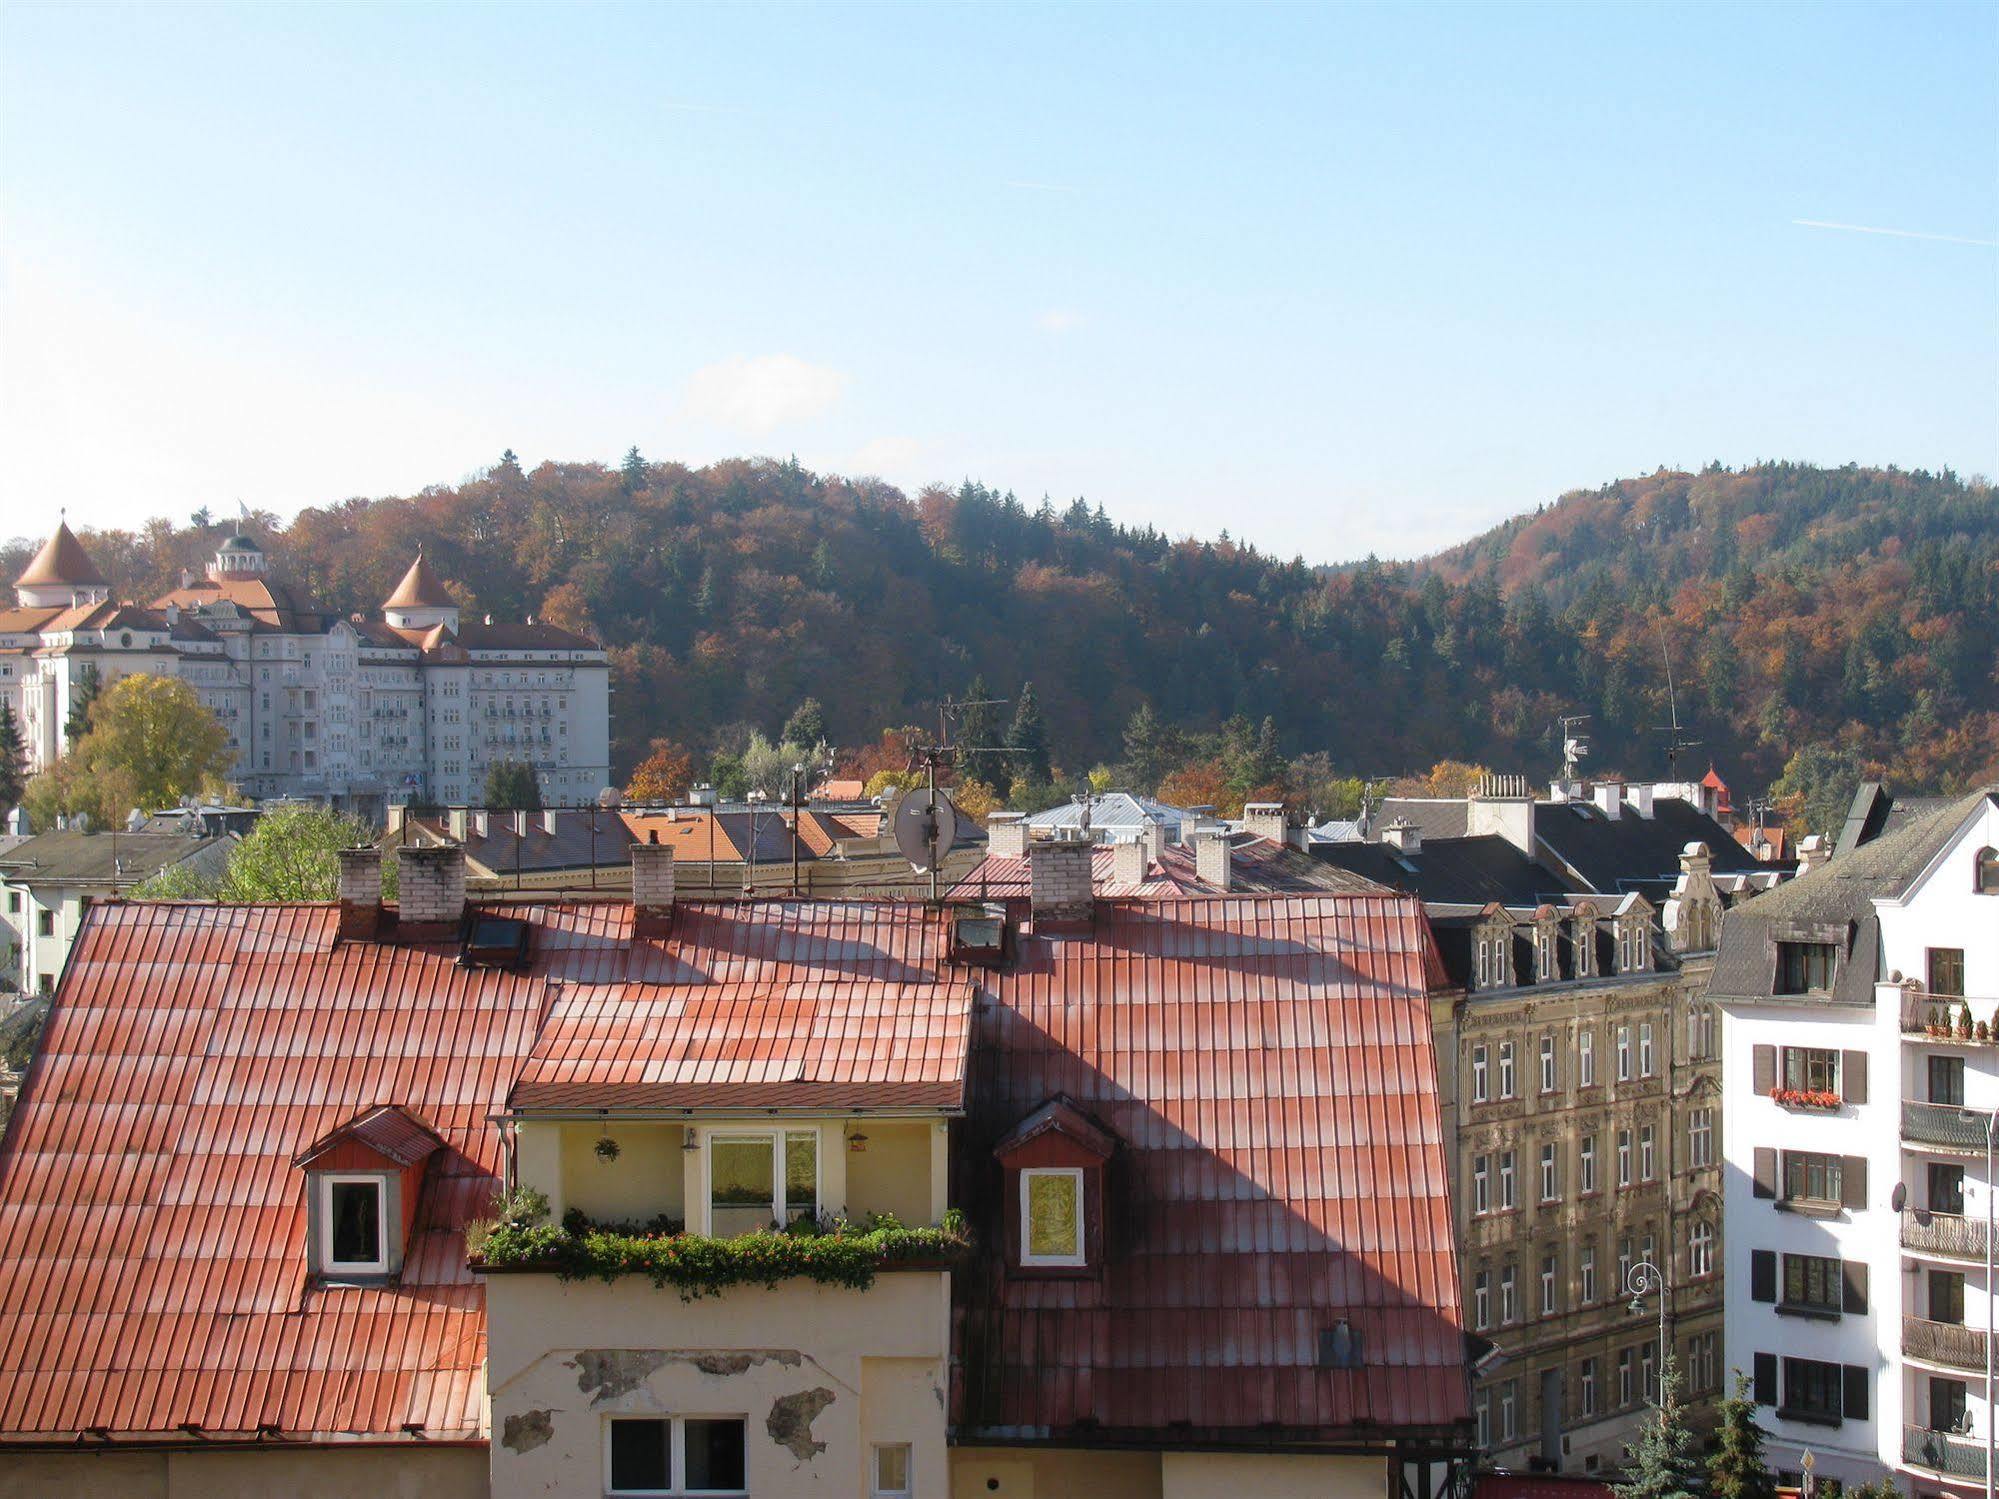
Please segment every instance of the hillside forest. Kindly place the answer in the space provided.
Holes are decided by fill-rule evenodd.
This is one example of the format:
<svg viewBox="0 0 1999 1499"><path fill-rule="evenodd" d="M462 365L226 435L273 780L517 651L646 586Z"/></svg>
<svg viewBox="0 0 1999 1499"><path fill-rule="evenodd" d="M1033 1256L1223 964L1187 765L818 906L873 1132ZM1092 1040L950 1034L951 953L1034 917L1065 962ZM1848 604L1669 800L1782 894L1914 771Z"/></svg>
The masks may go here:
<svg viewBox="0 0 1999 1499"><path fill-rule="evenodd" d="M1588 714L1594 771L1663 776L1674 711L1687 741L1678 769L1697 776L1712 760L1743 797L1766 790L1824 807L1863 773L1910 791L1950 791L1999 774L1999 508L1990 485L1949 474L1779 464L1656 473L1563 497L1433 558L1327 567L1268 555L1228 538L1180 539L1120 523L1083 501L1029 503L974 482L907 495L882 481L815 474L792 462L738 459L697 469L633 453L620 465L502 461L472 480L403 497L349 500L251 524L301 599L373 614L420 544L469 612L546 619L604 639L613 657L615 759L624 776L663 744L671 763L734 774L799 712L862 773L906 755L905 725L934 726L943 699L1000 698L958 725L962 743L1008 747L974 766L997 794L1039 802L1081 778L1226 803L1276 788L1331 814L1356 798L1359 784L1453 762L1545 778L1559 765L1559 717ZM149 599L206 557L240 523L204 512L85 538L121 597ZM35 539L0 548L0 565L19 571Z"/></svg>

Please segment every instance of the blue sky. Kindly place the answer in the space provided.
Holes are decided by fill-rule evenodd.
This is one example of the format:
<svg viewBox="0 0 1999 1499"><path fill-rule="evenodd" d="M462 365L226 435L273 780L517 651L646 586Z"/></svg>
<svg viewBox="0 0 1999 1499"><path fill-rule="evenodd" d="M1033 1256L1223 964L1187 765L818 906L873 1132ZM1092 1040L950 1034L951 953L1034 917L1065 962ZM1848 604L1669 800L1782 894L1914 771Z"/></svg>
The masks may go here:
<svg viewBox="0 0 1999 1499"><path fill-rule="evenodd" d="M49 8L11 3L0 14L0 446L20 532L58 505L96 526L241 500L278 510L459 480L511 445L526 461L773 453L906 486L975 477L1028 498L1086 496L1120 518L1326 560L1433 550L1560 492L1659 467L1776 458L1999 471L1999 7L1803 8L526 7Z"/></svg>

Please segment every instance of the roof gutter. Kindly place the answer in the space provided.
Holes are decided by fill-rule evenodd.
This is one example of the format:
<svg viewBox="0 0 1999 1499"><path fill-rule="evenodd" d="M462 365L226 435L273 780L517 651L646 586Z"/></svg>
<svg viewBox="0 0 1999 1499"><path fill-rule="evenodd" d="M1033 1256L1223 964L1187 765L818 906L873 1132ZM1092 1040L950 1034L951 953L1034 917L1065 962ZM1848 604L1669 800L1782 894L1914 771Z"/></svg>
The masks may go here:
<svg viewBox="0 0 1999 1499"><path fill-rule="evenodd" d="M964 1105L924 1109L848 1106L736 1108L704 1107L635 1109L574 1107L558 1109L511 1109L487 1116L495 1122L598 1122L608 1119L642 1122L651 1121L681 1124L712 1119L730 1119L860 1117L883 1119L904 1119L963 1118L968 1113Z"/></svg>

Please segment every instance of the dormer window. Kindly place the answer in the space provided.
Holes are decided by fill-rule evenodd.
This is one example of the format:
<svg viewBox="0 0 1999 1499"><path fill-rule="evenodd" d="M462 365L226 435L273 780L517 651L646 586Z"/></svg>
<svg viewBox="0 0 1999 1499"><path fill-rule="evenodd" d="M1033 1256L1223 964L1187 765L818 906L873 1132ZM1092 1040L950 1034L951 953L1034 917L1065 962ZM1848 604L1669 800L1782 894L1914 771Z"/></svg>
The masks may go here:
<svg viewBox="0 0 1999 1499"><path fill-rule="evenodd" d="M388 1270L386 1223L387 1181L373 1175L319 1173L319 1222L318 1269L327 1275L382 1274Z"/></svg>
<svg viewBox="0 0 1999 1499"><path fill-rule="evenodd" d="M1015 1275L1057 1277L1093 1274L1103 1266L1106 1164L1116 1148L1116 1140L1067 1099L1057 1097L1028 1116L994 1150L1004 1172L1006 1216L1004 1236L1008 1266Z"/></svg>
<svg viewBox="0 0 1999 1499"><path fill-rule="evenodd" d="M1031 1266L1080 1266L1086 1263L1083 1215L1083 1171L1076 1168L1023 1169L1020 1173L1020 1210L1022 1225L1021 1264Z"/></svg>

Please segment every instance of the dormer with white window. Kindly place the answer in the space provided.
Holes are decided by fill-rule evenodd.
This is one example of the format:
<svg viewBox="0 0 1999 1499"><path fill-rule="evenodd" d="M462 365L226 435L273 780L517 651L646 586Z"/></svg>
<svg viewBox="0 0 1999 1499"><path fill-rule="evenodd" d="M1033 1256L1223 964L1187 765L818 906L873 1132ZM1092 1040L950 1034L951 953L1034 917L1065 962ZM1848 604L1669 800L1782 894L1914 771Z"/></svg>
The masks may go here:
<svg viewBox="0 0 1999 1499"><path fill-rule="evenodd" d="M1472 988L1477 992L1515 987L1513 920L1503 907L1495 903L1487 907L1472 930Z"/></svg>
<svg viewBox="0 0 1999 1499"><path fill-rule="evenodd" d="M1593 901L1581 900L1572 908L1570 941L1574 976L1580 980L1598 976L1598 911Z"/></svg>
<svg viewBox="0 0 1999 1499"><path fill-rule="evenodd" d="M402 1270L428 1161L444 1143L434 1131L398 1106L379 1106L366 1111L323 1137L292 1163L305 1175L309 1273L323 1281L369 1281L394 1277Z"/></svg>
<svg viewBox="0 0 1999 1499"><path fill-rule="evenodd" d="M1001 1200L1005 1223L1005 1259L1009 1274L1050 1277L1093 1276L1101 1271L1104 1258L1106 1166L1116 1150L1116 1139L1064 1097L1056 1097L1022 1120L993 1150L1004 1172Z"/></svg>
<svg viewBox="0 0 1999 1499"><path fill-rule="evenodd" d="M1616 969L1619 974L1650 972L1655 967L1652 928L1654 908L1635 892L1626 895L1612 913Z"/></svg>
<svg viewBox="0 0 1999 1499"><path fill-rule="evenodd" d="M1534 982L1540 984L1558 982L1563 976L1560 967L1560 914L1553 905L1544 903L1535 909L1532 916L1532 930Z"/></svg>

